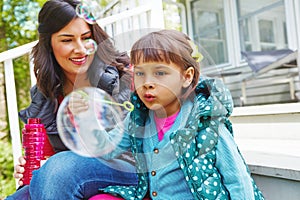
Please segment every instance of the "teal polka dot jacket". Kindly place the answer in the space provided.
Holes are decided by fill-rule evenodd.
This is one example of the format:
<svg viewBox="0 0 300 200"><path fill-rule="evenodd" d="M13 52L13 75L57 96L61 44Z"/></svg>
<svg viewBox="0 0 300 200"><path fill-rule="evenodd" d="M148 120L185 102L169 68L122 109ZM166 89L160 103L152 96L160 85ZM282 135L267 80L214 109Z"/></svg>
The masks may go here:
<svg viewBox="0 0 300 200"><path fill-rule="evenodd" d="M178 163L183 173L194 199L205 200L219 199L217 200L236 199L247 200L251 199L258 200L263 200L264 198L251 177L249 170L236 146L237 155L230 160L226 161L226 155L217 165L217 146L220 139L220 126L224 126L228 134L226 137L233 137L232 125L228 118L232 112L233 106L232 98L230 92L220 80L205 77L201 77L195 91L192 111L190 113L185 128L173 132L170 137L170 141L176 155ZM143 141L139 135L144 132L143 128L148 116L148 110L143 104L136 94L133 94L131 100L135 107L134 111L130 113L129 131L131 143L131 150L135 158L139 181L137 186L110 186L100 191L123 197L125 199L134 200L143 199L149 189L148 182L148 173L145 172L145 159L143 155L142 145ZM230 171L234 172L235 169L231 169L221 170L219 166L231 165L227 162L239 162L240 159L241 164L246 170L245 177L249 178L250 182L250 193L253 197L246 199L234 196L235 189L230 187L230 176Z"/></svg>

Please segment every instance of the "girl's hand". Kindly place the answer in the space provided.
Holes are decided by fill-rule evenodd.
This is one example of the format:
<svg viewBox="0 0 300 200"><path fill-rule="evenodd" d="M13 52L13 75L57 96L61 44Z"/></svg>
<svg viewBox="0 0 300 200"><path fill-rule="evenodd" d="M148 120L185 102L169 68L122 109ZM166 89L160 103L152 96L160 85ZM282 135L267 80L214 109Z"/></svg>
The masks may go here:
<svg viewBox="0 0 300 200"><path fill-rule="evenodd" d="M23 174L25 170L25 168L23 166L25 165L26 161L24 157L22 156L18 158L19 162L20 163L15 166L15 170L13 175L15 179L19 179L18 183L20 187L21 186L23 185L22 177L23 179Z"/></svg>

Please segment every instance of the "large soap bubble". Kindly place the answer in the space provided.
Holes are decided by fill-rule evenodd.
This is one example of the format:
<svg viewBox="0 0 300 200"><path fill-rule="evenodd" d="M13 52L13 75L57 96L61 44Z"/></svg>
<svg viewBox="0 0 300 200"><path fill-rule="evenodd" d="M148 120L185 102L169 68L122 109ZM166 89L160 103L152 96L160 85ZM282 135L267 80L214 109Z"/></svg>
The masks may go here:
<svg viewBox="0 0 300 200"><path fill-rule="evenodd" d="M74 91L65 97L59 108L57 115L57 125L59 134L63 142L69 149L82 156L97 157L104 155L114 150L122 138L123 133L122 112L120 105L131 111L134 108L130 102L126 102L123 104L115 103L111 96L101 89L92 87L87 87Z"/></svg>

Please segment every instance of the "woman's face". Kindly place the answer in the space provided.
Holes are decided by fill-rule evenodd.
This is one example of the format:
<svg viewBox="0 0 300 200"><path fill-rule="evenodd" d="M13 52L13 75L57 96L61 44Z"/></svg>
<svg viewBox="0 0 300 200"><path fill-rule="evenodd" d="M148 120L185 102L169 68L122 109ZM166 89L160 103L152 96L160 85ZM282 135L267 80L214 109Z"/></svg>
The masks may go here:
<svg viewBox="0 0 300 200"><path fill-rule="evenodd" d="M58 63L63 70L66 76L74 76L79 75L86 74L88 69L92 62L95 54L90 55L86 54L85 41L93 36L90 28L84 20L80 18L76 18L72 20L72 21L59 31L51 35L51 44L54 55Z"/></svg>

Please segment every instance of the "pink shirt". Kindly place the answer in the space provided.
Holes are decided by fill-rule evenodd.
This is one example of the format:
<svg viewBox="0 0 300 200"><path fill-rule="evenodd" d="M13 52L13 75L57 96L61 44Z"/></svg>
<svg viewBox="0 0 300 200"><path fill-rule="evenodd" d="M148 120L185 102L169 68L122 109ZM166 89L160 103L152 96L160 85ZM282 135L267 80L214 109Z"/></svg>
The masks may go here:
<svg viewBox="0 0 300 200"><path fill-rule="evenodd" d="M157 115L154 115L154 119L156 124L156 128L158 133L158 138L160 142L163 138L165 133L171 128L175 121L177 116L178 116L179 110L178 112L168 117L164 118L159 118L155 116Z"/></svg>

